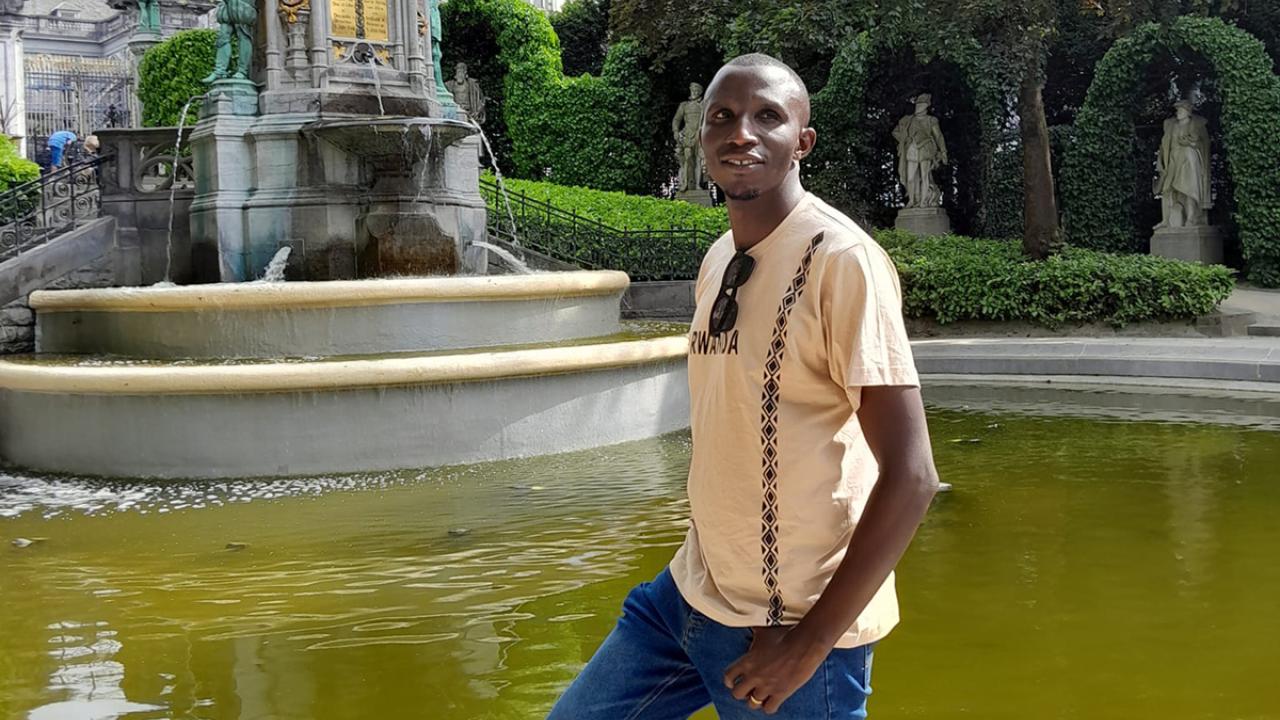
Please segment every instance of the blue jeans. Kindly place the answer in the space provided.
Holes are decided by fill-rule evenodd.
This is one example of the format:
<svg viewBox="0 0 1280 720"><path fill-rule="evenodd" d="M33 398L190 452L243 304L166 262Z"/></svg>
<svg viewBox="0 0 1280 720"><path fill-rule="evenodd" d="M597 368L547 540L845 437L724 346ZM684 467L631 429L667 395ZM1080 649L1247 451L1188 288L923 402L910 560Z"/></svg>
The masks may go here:
<svg viewBox="0 0 1280 720"><path fill-rule="evenodd" d="M714 705L720 720L756 720L767 716L734 698L723 682L723 674L731 664L747 652L751 642L752 628L723 626L694 609L681 596L668 569L649 582L635 587L624 601L622 617L591 660L553 708L547 720L683 720L710 703ZM865 718L873 649L869 646L833 650L811 679L782 704L774 719L815 720Z"/></svg>

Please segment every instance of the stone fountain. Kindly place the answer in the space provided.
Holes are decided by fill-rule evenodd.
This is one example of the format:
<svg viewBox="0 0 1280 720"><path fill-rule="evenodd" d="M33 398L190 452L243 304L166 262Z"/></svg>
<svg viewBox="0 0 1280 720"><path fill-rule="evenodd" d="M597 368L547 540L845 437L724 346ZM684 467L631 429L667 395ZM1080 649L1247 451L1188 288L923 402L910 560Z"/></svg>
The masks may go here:
<svg viewBox="0 0 1280 720"><path fill-rule="evenodd" d="M446 465L567 451L655 436L688 426L687 341L679 328L630 329L619 324L619 305L630 279L610 271L486 275L485 205L479 193L477 131L438 82L438 16L429 0L221 0L218 63L190 140L189 161L167 128L103 132L112 160L104 164L103 210L116 219L115 258L117 284L128 286L171 279L178 284L32 293L37 354L0 360L0 462L36 471L122 477L217 478L316 474ZM252 62L232 67L232 43ZM146 132L166 136L147 145Z"/></svg>
<svg viewBox="0 0 1280 720"><path fill-rule="evenodd" d="M483 239L485 211L478 187L476 130L454 104L433 61L432 0L256 0L256 21L251 34L235 23L237 2L249 7L255 0L223 0L219 15L229 45L233 37L251 38L253 63L234 69L222 64L202 104L199 121L191 135L196 189L190 211L191 257L192 276L234 282L257 278L280 247L292 248L288 277L293 280L341 280L374 277L484 272L485 252L471 243Z"/></svg>

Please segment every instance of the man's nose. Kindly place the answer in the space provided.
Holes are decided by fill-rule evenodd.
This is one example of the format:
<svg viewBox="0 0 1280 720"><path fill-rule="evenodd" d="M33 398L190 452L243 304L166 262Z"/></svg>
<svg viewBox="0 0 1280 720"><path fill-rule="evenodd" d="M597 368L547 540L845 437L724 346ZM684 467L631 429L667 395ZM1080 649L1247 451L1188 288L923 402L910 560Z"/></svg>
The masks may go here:
<svg viewBox="0 0 1280 720"><path fill-rule="evenodd" d="M734 122L726 141L736 146L753 146L758 143L757 132L749 118L743 118Z"/></svg>

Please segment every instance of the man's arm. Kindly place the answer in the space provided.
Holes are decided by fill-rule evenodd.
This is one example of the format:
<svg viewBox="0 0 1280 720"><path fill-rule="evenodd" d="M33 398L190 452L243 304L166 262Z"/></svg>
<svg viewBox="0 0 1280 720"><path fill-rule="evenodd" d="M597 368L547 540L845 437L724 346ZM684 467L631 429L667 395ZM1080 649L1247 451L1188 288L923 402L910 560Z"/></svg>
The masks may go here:
<svg viewBox="0 0 1280 720"><path fill-rule="evenodd" d="M745 700L749 695L764 702L764 711L771 714L813 675L840 638L857 619L903 555L915 533L938 486L920 391L913 386L862 387L858 418L863 434L879 465L879 477L853 535L848 550L823 594L799 624L791 628L758 628L750 651L726 670L725 681L735 697Z"/></svg>

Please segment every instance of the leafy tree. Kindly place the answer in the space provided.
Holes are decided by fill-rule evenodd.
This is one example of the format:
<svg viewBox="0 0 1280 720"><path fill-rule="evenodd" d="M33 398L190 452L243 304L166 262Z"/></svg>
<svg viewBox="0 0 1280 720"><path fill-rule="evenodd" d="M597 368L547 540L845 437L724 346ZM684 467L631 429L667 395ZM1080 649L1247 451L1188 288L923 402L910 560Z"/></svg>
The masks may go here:
<svg viewBox="0 0 1280 720"><path fill-rule="evenodd" d="M571 0L557 13L551 16L550 20L561 45L561 53L565 76L575 76L585 73L597 75L602 71L608 47L610 0Z"/></svg>

